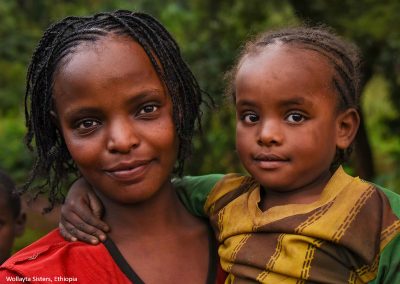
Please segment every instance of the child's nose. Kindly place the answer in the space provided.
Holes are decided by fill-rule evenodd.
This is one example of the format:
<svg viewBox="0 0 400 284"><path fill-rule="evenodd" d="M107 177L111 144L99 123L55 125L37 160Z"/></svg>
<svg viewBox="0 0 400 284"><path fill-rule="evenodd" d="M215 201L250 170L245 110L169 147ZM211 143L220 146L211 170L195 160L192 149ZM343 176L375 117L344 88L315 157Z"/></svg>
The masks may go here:
<svg viewBox="0 0 400 284"><path fill-rule="evenodd" d="M134 128L132 120L122 120L122 119L112 123L109 128L109 135L107 143L107 148L110 152L117 153L127 153L133 148L137 147L139 144L139 137Z"/></svg>
<svg viewBox="0 0 400 284"><path fill-rule="evenodd" d="M267 146L278 145L282 144L284 136L281 128L278 122L271 120L272 121L267 121L261 124L261 126L258 137L258 144L262 146Z"/></svg>

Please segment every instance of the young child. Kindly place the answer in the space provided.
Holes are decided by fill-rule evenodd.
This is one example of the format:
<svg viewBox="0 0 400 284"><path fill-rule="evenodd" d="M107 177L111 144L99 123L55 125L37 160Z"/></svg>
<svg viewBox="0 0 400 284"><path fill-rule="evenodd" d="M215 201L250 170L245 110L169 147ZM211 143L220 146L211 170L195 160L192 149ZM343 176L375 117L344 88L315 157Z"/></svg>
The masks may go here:
<svg viewBox="0 0 400 284"><path fill-rule="evenodd" d="M11 178L3 171L0 170L0 265L7 259L10 257L15 238L21 236L23 233L25 228L26 218L25 214L22 210L20 197L15 192L15 185Z"/></svg>
<svg viewBox="0 0 400 284"><path fill-rule="evenodd" d="M230 273L226 283L246 283L250 282L277 283L400 283L400 197L394 193L346 174L341 165L348 155L359 125L358 102L359 61L356 49L326 29L301 27L265 33L246 45L230 75L232 94L236 109L236 129L237 151L241 160L251 177L229 174L218 180L219 176L188 177L176 182L186 193L183 198L192 212L208 216L220 243L219 253L223 269ZM76 222L65 214L67 231ZM80 212L87 213L87 204L79 202ZM81 224L80 231L87 228Z"/></svg>
<svg viewBox="0 0 400 284"><path fill-rule="evenodd" d="M45 184L36 189L47 193L52 204L62 197L59 191L67 174L80 172L93 188L106 209L105 219L113 228L104 244L93 246L78 242L71 243L63 240L57 229L11 257L0 268L0 283L9 281L35 283L67 282L96 283L223 283L226 276L219 266L215 241L207 223L191 214L184 208L172 186L171 179L174 173L180 174L189 151L196 121L200 118L201 89L185 63L173 38L158 21L146 14L127 11L117 11L85 17L69 17L54 24L46 30L33 56L28 70L26 98L27 141L29 146L35 141L37 160L30 183L37 177L45 177Z"/></svg>

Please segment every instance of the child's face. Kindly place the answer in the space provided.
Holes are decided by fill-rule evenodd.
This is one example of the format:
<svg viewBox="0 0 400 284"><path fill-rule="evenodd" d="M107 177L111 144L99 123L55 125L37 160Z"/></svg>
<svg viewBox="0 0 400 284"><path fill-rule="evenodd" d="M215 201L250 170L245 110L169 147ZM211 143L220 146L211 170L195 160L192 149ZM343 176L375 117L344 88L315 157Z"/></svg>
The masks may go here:
<svg viewBox="0 0 400 284"><path fill-rule="evenodd" d="M235 82L236 94L237 130L237 150L243 164L250 174L266 188L278 191L290 191L308 187L320 188L330 175L329 168L334 158L337 146L341 148L347 147L351 141L343 141L342 133L338 131L342 125L341 116L337 110L337 96L331 86L333 72L326 59L317 53L312 51L274 44L257 53L245 56L239 67Z"/></svg>
<svg viewBox="0 0 400 284"><path fill-rule="evenodd" d="M10 256L12 247L14 242L14 239L22 234L24 230L25 220L25 215L21 214L21 216L16 217L14 216L9 204L7 203L7 199L4 193L0 191L0 265Z"/></svg>
<svg viewBox="0 0 400 284"><path fill-rule="evenodd" d="M72 157L82 174L101 195L118 202L128 204L143 201L154 195L168 180L176 160L178 141L172 116L172 103L145 52L140 45L128 38L113 36L107 36L94 43L84 43L67 59L56 76L53 94L55 101L55 117L61 129L65 142Z"/></svg>

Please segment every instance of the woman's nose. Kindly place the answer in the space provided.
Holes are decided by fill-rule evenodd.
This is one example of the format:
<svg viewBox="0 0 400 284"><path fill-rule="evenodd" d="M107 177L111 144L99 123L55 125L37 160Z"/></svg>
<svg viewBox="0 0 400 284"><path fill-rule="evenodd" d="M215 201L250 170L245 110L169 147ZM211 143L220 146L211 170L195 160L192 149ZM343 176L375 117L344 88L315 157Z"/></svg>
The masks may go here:
<svg viewBox="0 0 400 284"><path fill-rule="evenodd" d="M110 152L117 153L128 153L133 148L138 146L140 141L138 133L136 133L133 122L127 118L127 120L123 119L118 119L110 124L108 133L109 133L107 141L107 147Z"/></svg>

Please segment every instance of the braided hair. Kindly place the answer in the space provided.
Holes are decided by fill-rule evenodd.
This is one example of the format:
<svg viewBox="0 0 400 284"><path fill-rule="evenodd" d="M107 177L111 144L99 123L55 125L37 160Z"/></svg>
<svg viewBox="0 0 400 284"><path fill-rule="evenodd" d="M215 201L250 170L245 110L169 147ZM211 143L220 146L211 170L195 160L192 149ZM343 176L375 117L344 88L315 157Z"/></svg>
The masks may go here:
<svg viewBox="0 0 400 284"><path fill-rule="evenodd" d="M271 31L263 33L246 44L240 54L235 65L225 76L228 80L227 95L231 96L235 102L235 92L234 81L240 65L246 55L257 53L268 47L269 45L278 44L289 46L295 48L311 50L316 52L323 56L333 68L332 86L338 96L338 111L343 111L350 108L359 109L359 103L360 65L360 59L357 47L342 39L329 29L321 26L315 27L302 27L286 28L275 31ZM348 158L352 151L352 145L345 150L337 149L334 160L331 165L331 170L333 171Z"/></svg>
<svg viewBox="0 0 400 284"><path fill-rule="evenodd" d="M32 151L35 147L37 157L32 173L23 191L31 190L35 191L35 196L44 192L49 186L49 200L51 204L50 211L55 203L62 202L64 197L62 193L62 181L65 181L69 173L77 173L77 169L59 132L53 121L50 113L53 108L52 90L54 77L67 55L71 55L79 44L86 42L93 42L110 34L128 36L143 48L150 60L157 74L166 87L167 91L171 98L173 107L173 119L179 140L177 163L174 169L175 174L181 175L184 167L184 161L191 152L191 143L196 124L200 129L202 92L194 76L182 58L178 45L169 33L156 19L144 13L119 10L114 12L100 13L86 17L68 17L50 26L44 33L34 53L28 69L25 99L25 113L27 130L26 139L26 144ZM39 177L44 177L45 181L33 187L33 182Z"/></svg>

